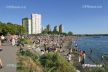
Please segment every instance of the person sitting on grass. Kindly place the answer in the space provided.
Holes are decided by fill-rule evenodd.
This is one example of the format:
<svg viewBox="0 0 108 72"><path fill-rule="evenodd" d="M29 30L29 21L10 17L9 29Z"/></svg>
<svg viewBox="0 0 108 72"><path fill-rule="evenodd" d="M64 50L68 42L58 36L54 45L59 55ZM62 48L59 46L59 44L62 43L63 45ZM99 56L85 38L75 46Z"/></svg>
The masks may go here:
<svg viewBox="0 0 108 72"><path fill-rule="evenodd" d="M69 62L71 62L72 56L70 52L67 54L68 63Z"/></svg>

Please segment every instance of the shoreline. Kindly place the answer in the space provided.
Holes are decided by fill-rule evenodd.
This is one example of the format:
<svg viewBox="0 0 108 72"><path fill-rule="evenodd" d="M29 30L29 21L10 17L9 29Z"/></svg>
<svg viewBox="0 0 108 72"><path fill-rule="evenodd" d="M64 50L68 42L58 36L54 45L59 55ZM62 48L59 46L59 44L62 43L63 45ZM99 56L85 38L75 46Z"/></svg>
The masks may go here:
<svg viewBox="0 0 108 72"><path fill-rule="evenodd" d="M49 42L46 43L48 43L48 47L51 47L49 46L51 42L51 41L56 43L56 44L61 42L63 44L62 49L61 47L62 52L60 52L60 48L56 46L53 47L57 48L57 51L52 51L50 52L56 53L56 52L63 56L65 59L66 60L68 61L67 56L67 55L70 51L71 48L72 50L71 54L72 56L72 60L68 62L73 66L74 66L75 70L77 71L77 70L81 72L86 72L86 71L90 72L92 70L96 70L94 69L99 67L99 64L87 64L86 63L82 65L79 63L79 54L81 49L76 46L75 45L76 41L82 38L83 37L71 36L66 36L62 37L54 36L47 36L49 37L45 36L41 36L40 38L46 38ZM41 44L39 45L41 51L41 49L42 46L43 48L42 49L44 49L44 47L43 44ZM35 53L37 52L33 50L32 45L30 51L33 51ZM45 40L41 39L40 39L42 43L44 41ZM84 69L84 65L86 65L86 67ZM97 66L95 67L90 67L92 66ZM50 53L48 52L44 54ZM61 40L62 38L63 42ZM57 39L58 42L56 42ZM53 41L51 40L54 39ZM86 38L85 36L84 38ZM36 39L35 37L34 39ZM40 50L40 54L41 52ZM102 66L101 68L103 68ZM58 41L59 40L61 41ZM88 68L87 66L88 65Z"/></svg>
<svg viewBox="0 0 108 72"><path fill-rule="evenodd" d="M66 55L69 53L69 49L72 49L71 56L72 54L72 59L70 63L77 69L75 70L82 71L83 70L81 65L80 65L78 61L79 53L79 52L75 50L78 48L75 47L73 43L77 40L79 39L79 37L73 36L72 36L70 40L64 43L64 47L63 48L65 52L61 53L66 59Z"/></svg>
<svg viewBox="0 0 108 72"><path fill-rule="evenodd" d="M71 52L72 58L73 59L69 62L75 67L75 69L80 71L83 72L85 71L83 70L85 70L79 62L78 60L79 58L78 59L79 55L79 51L77 47L76 48L74 42L75 44L75 40L76 42L79 38L80 40L80 37L74 36L67 36L65 39L65 37L61 37L62 38L63 38L63 45L61 49L62 49L62 52L59 51L59 48L56 49L58 49L57 52L60 53L67 61L67 55L69 52L71 48L72 50L72 54ZM53 37L53 38L58 40L60 37L58 39L58 37ZM51 38L52 41L52 38L51 37L48 37L48 39ZM41 38L44 38L44 36L41 36ZM52 43L50 41L47 43ZM39 47L43 47L44 50L44 47L42 46ZM32 50L33 52L32 48L29 50ZM47 38L47 37L46 36L46 38ZM55 42L56 42L56 41L55 40ZM42 44L41 43L41 45L42 45ZM55 45L55 47L56 47L56 46ZM36 51L34 51L34 52L35 52ZM54 52L55 52L55 51L54 50Z"/></svg>
<svg viewBox="0 0 108 72"><path fill-rule="evenodd" d="M76 69L80 70L80 72L93 72L96 71L97 72L97 71L102 71L102 72L107 69L107 66L104 65L104 63L97 63L97 61L92 58L92 56L87 55L87 59L89 60L87 62L89 61L94 63L85 63L83 65L80 65L79 62L77 62L78 61L78 54L80 49L81 50L80 48L78 48L78 51L76 51L76 53L73 53L75 55L76 60L74 59L73 63L75 63L73 64L76 67ZM79 37L79 38L77 38L77 40L81 38L89 38L89 37ZM76 48L77 49L77 47L74 46L72 48ZM97 38L96 36L95 38ZM91 38L91 37L90 37ZM88 53L88 52L87 53Z"/></svg>

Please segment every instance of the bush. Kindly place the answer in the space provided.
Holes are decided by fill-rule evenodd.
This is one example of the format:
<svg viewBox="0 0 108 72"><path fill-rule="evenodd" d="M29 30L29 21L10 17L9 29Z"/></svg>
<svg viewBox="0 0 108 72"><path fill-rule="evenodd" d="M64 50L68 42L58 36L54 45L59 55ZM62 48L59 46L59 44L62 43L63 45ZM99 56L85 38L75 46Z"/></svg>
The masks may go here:
<svg viewBox="0 0 108 72"><path fill-rule="evenodd" d="M22 55L21 53L21 57L24 57L21 59L20 57L21 61L19 62L20 63L18 64L23 66L16 68L20 71L18 72L24 71L25 72L27 71L25 70L29 70L27 72L29 72L31 71L30 70L33 70L30 72L40 72L44 71L42 72L75 72L75 69L72 64L68 62L65 58L58 53L55 53L51 52L46 54L39 57L38 55L31 52L27 50L28 51L24 51ZM38 69L35 70L35 68L37 68L38 66Z"/></svg>
<svg viewBox="0 0 108 72"><path fill-rule="evenodd" d="M32 53L28 50L21 52L22 57L23 56L26 56L31 57L34 61L38 61L39 57L37 54Z"/></svg>
<svg viewBox="0 0 108 72"><path fill-rule="evenodd" d="M20 42L24 44L32 44L32 40L24 38L25 39L20 39Z"/></svg>
<svg viewBox="0 0 108 72"><path fill-rule="evenodd" d="M17 72L43 72L43 67L39 64L33 60L32 59L32 58L26 56L24 57L20 57L21 61L20 61L17 63L18 67L17 68Z"/></svg>
<svg viewBox="0 0 108 72"><path fill-rule="evenodd" d="M19 58L17 65L17 72L43 72L43 68L39 61L38 62L39 58L36 54L35 54L29 51L29 50L25 50L27 51L20 52L18 56L18 60Z"/></svg>
<svg viewBox="0 0 108 72"><path fill-rule="evenodd" d="M51 52L47 54L46 55L41 57L40 60L41 63L45 69L43 70L46 72L75 72L75 69L64 57L57 53L53 53Z"/></svg>

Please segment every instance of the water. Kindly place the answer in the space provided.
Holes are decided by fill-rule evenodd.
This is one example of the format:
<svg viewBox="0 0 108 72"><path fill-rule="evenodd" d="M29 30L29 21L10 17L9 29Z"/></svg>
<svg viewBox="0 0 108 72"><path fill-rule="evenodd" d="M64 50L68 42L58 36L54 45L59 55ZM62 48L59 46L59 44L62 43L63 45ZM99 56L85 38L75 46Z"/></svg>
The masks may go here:
<svg viewBox="0 0 108 72"><path fill-rule="evenodd" d="M81 38L75 42L77 43L79 49L86 51L87 56L86 61L86 63L94 63L94 62L98 64L102 63L103 61L102 60L102 56L108 56L108 36L99 36L101 37L97 36L99 37L93 37L85 38ZM92 53L91 51L92 49Z"/></svg>

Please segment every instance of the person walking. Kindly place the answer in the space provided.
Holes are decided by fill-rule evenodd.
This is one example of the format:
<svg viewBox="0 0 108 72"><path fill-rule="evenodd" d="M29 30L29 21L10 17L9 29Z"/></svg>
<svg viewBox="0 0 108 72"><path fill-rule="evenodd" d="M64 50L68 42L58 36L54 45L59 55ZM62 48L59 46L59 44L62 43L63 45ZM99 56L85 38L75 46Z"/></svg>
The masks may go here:
<svg viewBox="0 0 108 72"><path fill-rule="evenodd" d="M15 42L16 44L15 38L12 38L12 46L15 46Z"/></svg>

